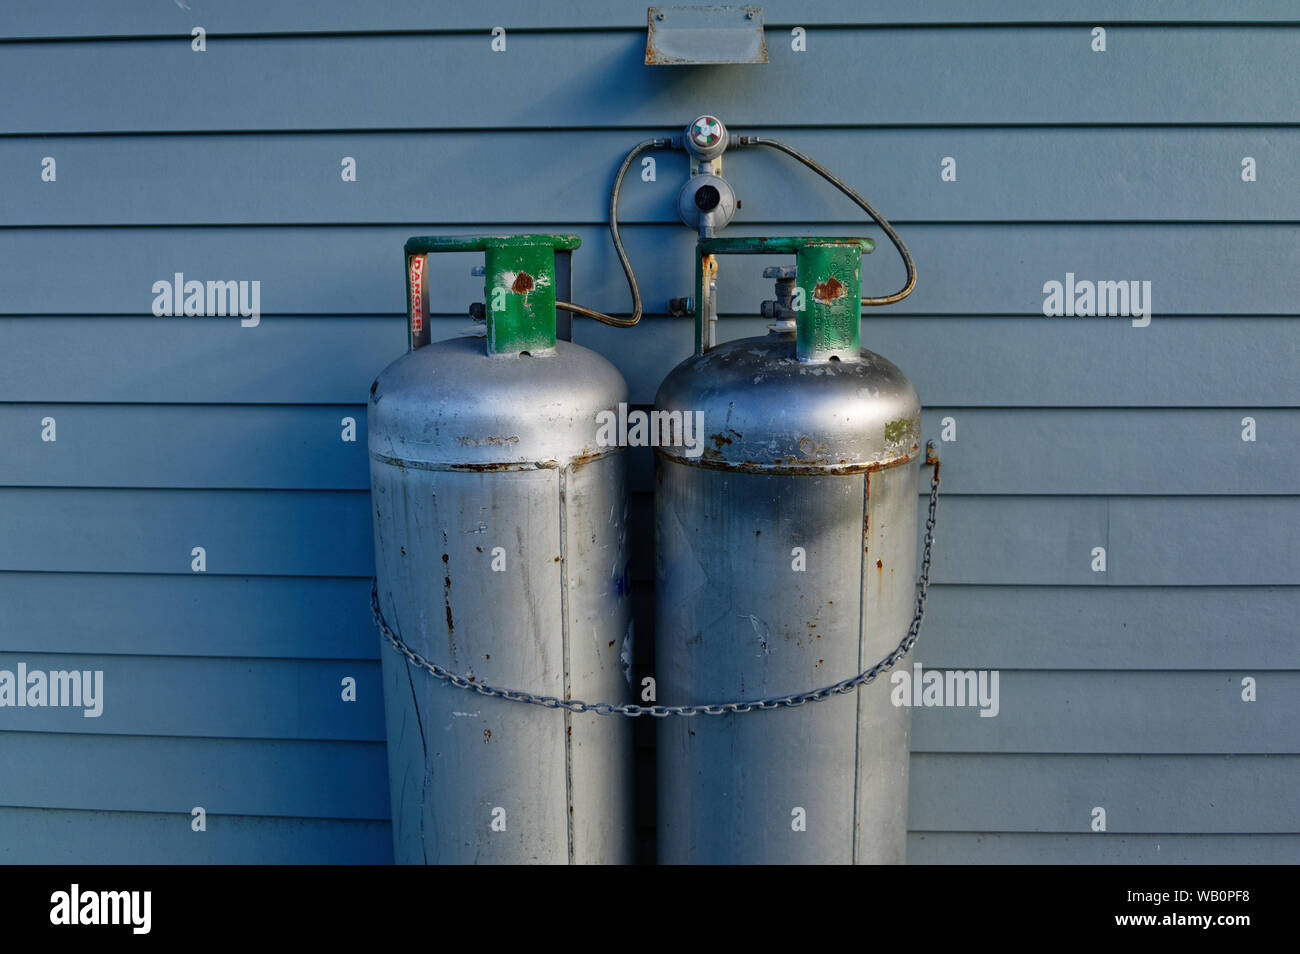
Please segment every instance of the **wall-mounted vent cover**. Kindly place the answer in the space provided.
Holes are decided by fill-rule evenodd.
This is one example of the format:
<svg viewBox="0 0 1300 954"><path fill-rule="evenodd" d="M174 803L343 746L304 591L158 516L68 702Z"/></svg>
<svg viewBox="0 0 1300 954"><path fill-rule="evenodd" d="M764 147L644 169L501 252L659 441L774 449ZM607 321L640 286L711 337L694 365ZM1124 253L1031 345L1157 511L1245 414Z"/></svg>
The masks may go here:
<svg viewBox="0 0 1300 954"><path fill-rule="evenodd" d="M648 31L645 58L645 65L667 65L747 64L768 63L762 6L686 6L652 7L648 8Z"/></svg>

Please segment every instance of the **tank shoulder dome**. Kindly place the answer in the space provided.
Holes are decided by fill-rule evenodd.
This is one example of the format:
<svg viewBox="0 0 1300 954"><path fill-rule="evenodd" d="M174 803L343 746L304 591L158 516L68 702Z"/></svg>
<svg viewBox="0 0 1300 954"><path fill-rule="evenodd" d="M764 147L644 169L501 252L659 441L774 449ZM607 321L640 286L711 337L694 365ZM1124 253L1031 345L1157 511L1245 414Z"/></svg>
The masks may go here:
<svg viewBox="0 0 1300 954"><path fill-rule="evenodd" d="M794 334L771 334L727 342L703 355L695 355L679 364L661 384L656 399L656 410L703 413L704 445L699 457L692 457L689 446L660 447L659 453L684 462L712 466L813 473L863 470L908 459L920 450L921 405L915 389L895 364L864 348L856 359L801 363L796 357Z"/></svg>
<svg viewBox="0 0 1300 954"><path fill-rule="evenodd" d="M551 354L487 357L481 337L462 337L434 343L407 354L390 364L371 385L368 412L368 444L371 454L405 462L457 465L563 463L612 450L597 445L598 412L615 409L627 399L627 385L615 366L593 351L561 340Z"/></svg>

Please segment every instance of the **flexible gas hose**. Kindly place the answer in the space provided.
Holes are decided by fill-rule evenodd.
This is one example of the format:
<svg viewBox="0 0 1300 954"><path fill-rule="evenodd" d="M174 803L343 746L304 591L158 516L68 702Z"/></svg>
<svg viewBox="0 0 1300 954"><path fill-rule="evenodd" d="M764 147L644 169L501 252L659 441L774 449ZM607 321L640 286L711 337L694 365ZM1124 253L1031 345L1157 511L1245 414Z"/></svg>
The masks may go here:
<svg viewBox="0 0 1300 954"><path fill-rule="evenodd" d="M868 214L871 219L885 232L904 261L907 273L906 283L900 291L886 297L863 297L860 302L864 307L890 304L906 298L914 289L916 282L915 266L908 249L887 220L863 197L819 163L785 143L778 140L756 136L740 136L739 145L759 145L771 147L785 153L799 161L838 189Z"/></svg>
<svg viewBox="0 0 1300 954"><path fill-rule="evenodd" d="M622 183L627 171L637 156L651 148L669 148L672 140L664 138L656 138L641 142L628 153L619 169L610 193L609 214L609 228L612 240L627 279L632 299L633 309L630 317L625 319L615 317L568 302L556 301L556 307L615 327L626 328L635 326L642 316L642 303L638 285L620 235L618 224L618 202Z"/></svg>

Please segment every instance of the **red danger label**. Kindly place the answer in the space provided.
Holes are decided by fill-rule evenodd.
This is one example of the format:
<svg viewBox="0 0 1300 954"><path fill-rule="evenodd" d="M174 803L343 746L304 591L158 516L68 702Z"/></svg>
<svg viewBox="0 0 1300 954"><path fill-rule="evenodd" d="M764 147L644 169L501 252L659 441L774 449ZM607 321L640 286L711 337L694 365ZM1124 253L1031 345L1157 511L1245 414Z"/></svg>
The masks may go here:
<svg viewBox="0 0 1300 954"><path fill-rule="evenodd" d="M423 278L426 259L421 255L411 257L409 269L411 328L413 334L420 334L423 329Z"/></svg>

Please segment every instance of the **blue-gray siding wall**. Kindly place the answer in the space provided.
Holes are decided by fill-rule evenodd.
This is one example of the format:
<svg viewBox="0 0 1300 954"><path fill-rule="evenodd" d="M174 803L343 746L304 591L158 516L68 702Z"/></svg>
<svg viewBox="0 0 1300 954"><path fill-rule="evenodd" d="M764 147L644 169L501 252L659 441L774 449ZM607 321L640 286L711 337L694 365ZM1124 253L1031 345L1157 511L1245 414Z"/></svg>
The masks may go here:
<svg viewBox="0 0 1300 954"><path fill-rule="evenodd" d="M911 861L1300 861L1298 453L1300 433L1300 16L1290 2L1007 2L767 3L768 66L674 69L643 67L643 3L208 2L28 2L0 10L0 665L105 670L103 717L66 710L0 708L0 861L370 861L391 859L377 637L367 617L371 551L363 402L372 376L403 349L401 241L419 232L577 231L575 300L624 313L626 292L603 227L608 181L626 148L711 110L737 130L775 134L814 155L872 198L911 244L921 277L914 296L864 318L863 343L901 365L923 396L927 438L953 417L957 441L941 443L945 479L930 614L916 658L928 667L1000 669L1001 714L939 708L914 712ZM666 299L691 292L691 238L672 213L685 158L662 154L655 183L631 177L623 199L626 238L651 314L631 332L575 321L575 338L616 362L642 405L690 346L690 322L665 315ZM832 190L776 155L733 153L725 166L744 203L733 234L874 234ZM173 276L261 281L262 322L152 318L152 283ZM1043 318L1043 284L1065 277L1150 280L1154 320ZM729 259L720 278L724 336L761 333L762 259ZM636 452L632 478L639 635L651 632L650 457ZM431 261L439 337L454 334L481 288L464 257ZM863 267L868 294L897 288L902 269L885 244ZM193 546L206 547L207 573L190 572ZM507 28L507 51L492 53L489 30ZM192 807L207 809L207 832L191 832ZM339 698L344 676L358 679L357 702ZM792 27L807 28L807 52L790 49ZM1106 573L1089 568L1094 546L1107 548ZM1107 27L1107 51L1092 51L1092 27ZM342 418L357 418L358 441L342 441ZM356 158L357 181L341 180L341 157ZM940 181L940 161L956 158L957 181ZM40 440L44 417L57 419L57 442ZM1258 702L1242 701L1242 678L1257 680ZM1106 808L1107 832L1089 830L1096 806ZM206 52L191 49L193 26L207 29ZM1243 417L1256 419L1257 441L1241 440ZM1244 156L1255 158L1257 181L1242 181Z"/></svg>

